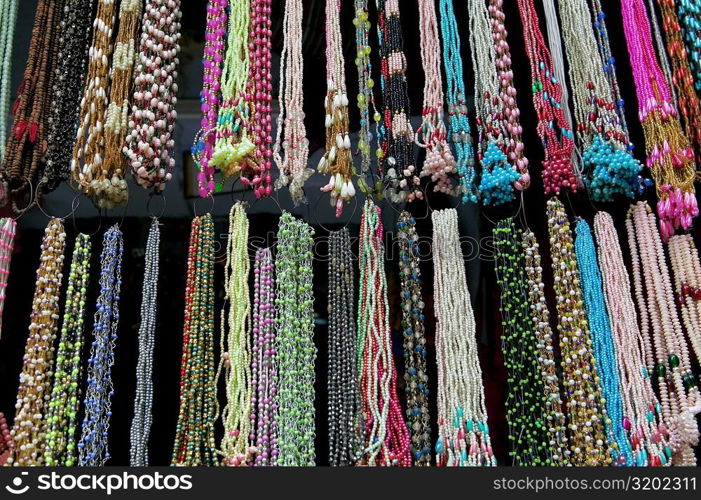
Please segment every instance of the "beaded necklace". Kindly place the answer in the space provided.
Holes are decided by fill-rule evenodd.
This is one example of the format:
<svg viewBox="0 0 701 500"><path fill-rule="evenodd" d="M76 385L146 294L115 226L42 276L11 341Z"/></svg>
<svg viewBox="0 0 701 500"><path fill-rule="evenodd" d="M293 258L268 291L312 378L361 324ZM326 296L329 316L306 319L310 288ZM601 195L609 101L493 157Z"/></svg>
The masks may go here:
<svg viewBox="0 0 701 500"><path fill-rule="evenodd" d="M333 466L352 466L358 459L363 445L362 428L363 422L356 359L356 333L354 311L354 278L353 274L351 242L348 228L329 233L329 291L328 376L327 380L329 437L329 463Z"/></svg>
<svg viewBox="0 0 701 500"><path fill-rule="evenodd" d="M16 24L18 8L18 0L2 0L0 3L0 26L2 27L0 33L0 59L3 61L0 64L0 116L7 117L9 108L10 94L12 53L12 49L14 42L14 33ZM4 118L0 122L0 164L3 160L7 135L7 124Z"/></svg>
<svg viewBox="0 0 701 500"><path fill-rule="evenodd" d="M675 280L674 287L676 289L677 303L680 307L682 320L697 360L701 360L701 265L696 247L692 236L688 234L672 236L668 243L668 249Z"/></svg>
<svg viewBox="0 0 701 500"><path fill-rule="evenodd" d="M565 414L563 410L564 405L562 397L561 379L557 370L557 364L555 358L554 337L550 324L550 314L544 293L545 287L542 278L541 256L539 250L539 245L533 232L528 230L523 232L522 244L527 282L531 316L537 342L537 358L541 373L546 402L549 438L550 457L555 464L565 466L570 465L569 458L571 453L568 447L568 443Z"/></svg>
<svg viewBox="0 0 701 500"><path fill-rule="evenodd" d="M4 413L0 411L0 457L4 457L10 454L13 446L11 433Z"/></svg>
<svg viewBox="0 0 701 500"><path fill-rule="evenodd" d="M538 118L537 132L541 139L544 150L543 171L543 178L545 193L558 195L564 188L576 192L577 188L572 160L572 154L574 146L571 126L564 114L562 102L562 85L553 72L553 66L550 52L547 47L540 28L533 0L518 0L518 5L523 25L523 35L531 68L533 101Z"/></svg>
<svg viewBox="0 0 701 500"><path fill-rule="evenodd" d="M142 286L142 299L140 313L140 322L138 338L139 350L136 379L136 394L134 404L134 413L130 433L130 463L131 467L140 466L148 466L149 462L148 453L148 443L153 417L152 411L153 397L153 356L155 341L158 289L160 230L160 224L158 219L154 217L151 223L145 249L144 278Z"/></svg>
<svg viewBox="0 0 701 500"><path fill-rule="evenodd" d="M177 118L175 107L177 103L179 58L181 31L181 19L180 0L148 0L145 6L141 26L141 38L135 66L131 113L128 121L129 129L123 151L128 163L131 167L137 184L147 189L153 188L157 193L164 191L166 182L172 178L172 171L175 166L173 155L175 122Z"/></svg>
<svg viewBox="0 0 701 500"><path fill-rule="evenodd" d="M10 270L10 263L13 251L17 225L15 220L8 217L0 219L0 336L1 332L3 315L7 284Z"/></svg>
<svg viewBox="0 0 701 500"><path fill-rule="evenodd" d="M596 253L590 227L584 219L578 219L575 228L575 250L582 289L597 370L600 380L602 403L606 404L607 418L603 423L611 448L612 459L620 464L632 464L631 448L623 426L623 407L614 340L612 336L611 327L602 288L602 277L596 259Z"/></svg>
<svg viewBox="0 0 701 500"><path fill-rule="evenodd" d="M420 181L414 161L414 155L412 146L414 135L409 118L410 108L406 76L406 58L403 51L403 42L398 2L391 0L375 0L378 13L378 30L379 54L381 61L382 116L375 115L375 120L379 122L378 135L378 147L376 154L381 166L380 173L383 181L389 188L389 199L396 203L423 198L423 193L419 188Z"/></svg>
<svg viewBox="0 0 701 500"><path fill-rule="evenodd" d="M434 285L436 320L436 354L438 369L438 418L439 436L436 446L436 462L438 466L496 466L496 460L492 451L486 412L481 368L479 364L476 336L476 328L460 245L456 209L448 209L432 212L434 252Z"/></svg>
<svg viewBox="0 0 701 500"><path fill-rule="evenodd" d="M52 99L48 121L46 164L45 175L47 182L41 186L46 192L55 189L61 182L69 179L72 150L76 137L80 110L80 100L83 94L92 29L92 16L94 0L69 0L61 20L60 29L59 46L52 90Z"/></svg>
<svg viewBox="0 0 701 500"><path fill-rule="evenodd" d="M178 420L171 464L184 466L215 465L215 454L216 446L214 432L216 405L216 385L213 336L214 332L214 228L211 214L193 218L191 229L188 257L182 356L180 375L180 398Z"/></svg>
<svg viewBox="0 0 701 500"><path fill-rule="evenodd" d="M625 33L638 99L639 117L644 132L647 158L646 163L654 179L659 200L657 210L660 220L660 230L663 240L667 240L679 226L686 228L691 226L693 217L698 214L698 206L693 185L695 174L694 153L682 131L677 112L671 102L671 95L668 83L661 71L653 49L647 12L642 0L622 0L622 13Z"/></svg>
<svg viewBox="0 0 701 500"><path fill-rule="evenodd" d="M476 174L474 167L474 153L467 111L467 99L463 75L463 67L457 21L454 13L452 0L440 0L441 28L443 38L443 60L447 83L447 103L449 119L448 141L454 148L456 155L456 170L460 178L460 192L463 202L471 201L476 203L478 194L475 184Z"/></svg>
<svg viewBox="0 0 701 500"><path fill-rule="evenodd" d="M275 184L277 190L289 184L290 194L294 203L297 204L306 200L303 185L314 172L307 167L309 152L309 141L306 136L306 129L304 124L303 65L303 0L292 0L285 2L284 21L284 38L280 74L279 99L280 109L277 121L276 139L273 148L273 157L281 173ZM283 148L285 153L284 160L279 153ZM284 141L281 139L284 128Z"/></svg>
<svg viewBox="0 0 701 500"><path fill-rule="evenodd" d="M672 462L676 465L694 465L696 461L693 449L699 438L699 431L695 416L701 409L701 400L691 372L688 348L676 310L672 286L660 236L655 227L655 216L645 202L638 202L629 209L626 225L633 265L633 276L638 308L641 315L641 333L646 343L647 358L646 363L648 371L655 373L662 412L662 418L669 428L670 434L669 442L673 452Z"/></svg>
<svg viewBox="0 0 701 500"><path fill-rule="evenodd" d="M103 249L101 255L100 294L98 298L93 330L94 339L88 361L88 384L84 400L85 414L82 424L80 441L78 442L79 466L103 466L110 457L108 449L108 433L111 417L111 399L114 393L111 372L114 361L114 350L117 338L119 319L119 305L121 286L121 272L123 249L122 234L119 227L116 223L104 234Z"/></svg>
<svg viewBox="0 0 701 500"><path fill-rule="evenodd" d="M226 395L226 404L221 414L224 433L219 448L225 465L245 465L252 460L252 452L248 445L251 431L251 407L252 393L250 319L251 309L248 284L250 265L247 249L249 224L244 207L241 203L236 203L231 209L229 216L229 230L227 244L224 291L225 289L225 302L221 312L221 329L220 362L217 374L217 381L223 378Z"/></svg>
<svg viewBox="0 0 701 500"><path fill-rule="evenodd" d="M604 432L604 426L608 418L606 407L603 404L600 389L600 377L597 370L583 298L576 257L573 247L573 239L565 209L560 200L554 197L547 201L547 211L548 225L558 320L557 328L560 335L560 348L562 359L562 373L569 423L570 464L577 466L597 466L611 464L610 444Z"/></svg>
<svg viewBox="0 0 701 500"><path fill-rule="evenodd" d="M596 201L612 201L615 195L620 194L632 198L637 193L638 175L643 166L632 155L627 132L620 124L615 102L616 97L605 74L606 65L599 54L592 21L586 0L575 0L567 2L558 2L563 34L569 65L569 74L573 95L577 137L583 152L582 161L585 171L584 182L592 198Z"/></svg>
<svg viewBox="0 0 701 500"><path fill-rule="evenodd" d="M416 221L410 213L402 211L397 222L399 250L399 275L401 286L403 343L405 364L404 377L407 402L407 418L411 439L413 462L415 466L430 466L431 458L430 427L430 417L428 405L428 378L426 362L426 344L423 309L425 305L422 298L418 236L415 225Z"/></svg>
<svg viewBox="0 0 701 500"><path fill-rule="evenodd" d="M677 98L675 86L671 84L673 77L669 58L665 46L655 7L655 0L647 0L647 7L652 14L648 19L651 25L655 40L654 41L658 59L666 81L670 87L670 103L676 110L677 106Z"/></svg>
<svg viewBox="0 0 701 500"><path fill-rule="evenodd" d="M681 32L683 36L688 57L694 79L694 87L697 91L701 90L701 24L698 20L701 15L701 2L698 0L678 0L676 3L678 15L681 26Z"/></svg>
<svg viewBox="0 0 701 500"><path fill-rule="evenodd" d="M314 229L306 223L284 211L280 219L277 246L277 257L275 265L277 291L275 301L277 309L277 334L275 346L278 366L277 375L279 417L278 422L279 455L276 462L282 466L313 466L315 462L314 440L315 430L314 386L316 351L313 340L314 329L312 251Z"/></svg>
<svg viewBox="0 0 701 500"><path fill-rule="evenodd" d="M6 464L18 466L33 466L42 465L46 422L42 416L49 405L50 392L54 358L54 342L58 327L60 290L63 277L62 272L66 237L62 221L53 217L46 227L43 238L29 328L22 369L19 379L15 417L11 435L13 445Z"/></svg>
<svg viewBox="0 0 701 500"><path fill-rule="evenodd" d="M392 356L386 276L384 270L383 228L380 209L368 198L365 203L361 219L360 244L360 267L357 336L357 360L360 378L362 405L365 420L363 453L357 464L372 466L411 466L410 438L407 427L402 417L402 411L396 391L396 371Z"/></svg>
<svg viewBox="0 0 701 500"><path fill-rule="evenodd" d="M614 340L624 414L621 422L632 448L633 460L624 463L631 466L646 466L658 460L660 465L671 464L672 454L671 448L667 445L668 434L662 419L661 407L653 390L650 375L645 365L649 340L642 337L638 324L638 319L631 293L630 282L623 260L623 256L617 234L611 216L604 212L597 212L594 223L598 249L599 264L602 270L603 290Z"/></svg>
<svg viewBox="0 0 701 500"><path fill-rule="evenodd" d="M494 230L496 257L495 270L500 291L500 306L502 329L502 346L507 374L508 389L506 401L506 416L509 426L510 456L513 465L528 465L533 466L558 464L551 456L561 457L562 451L552 449L550 445L548 417L552 418L543 385L540 366L533 362L539 355L537 338L530 311L521 231L517 229L511 217L499 222Z"/></svg>
<svg viewBox="0 0 701 500"><path fill-rule="evenodd" d="M252 386L255 391L251 400L251 421L253 437L250 441L256 446L255 466L276 466L279 453L278 440L278 409L277 364L276 347L274 265L270 248L256 250L254 266L254 293L252 321L254 338L252 349L253 358L252 367Z"/></svg>

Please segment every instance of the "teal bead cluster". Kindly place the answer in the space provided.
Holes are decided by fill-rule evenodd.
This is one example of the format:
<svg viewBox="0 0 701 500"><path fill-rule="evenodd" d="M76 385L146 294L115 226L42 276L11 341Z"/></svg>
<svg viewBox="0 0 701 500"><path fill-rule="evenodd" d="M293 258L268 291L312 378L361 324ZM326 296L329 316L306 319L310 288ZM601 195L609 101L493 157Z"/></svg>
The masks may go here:
<svg viewBox="0 0 701 500"><path fill-rule="evenodd" d="M513 183L520 178L519 172L512 166L508 162L507 156L498 146L495 141L490 141L485 152L482 154L482 175L479 188L485 205L498 205L507 203L511 201L515 198Z"/></svg>
<svg viewBox="0 0 701 500"><path fill-rule="evenodd" d="M682 34L685 44L687 50L688 58L694 79L694 86L697 91L701 91L701 0L677 0L676 4L681 27Z"/></svg>
<svg viewBox="0 0 701 500"><path fill-rule="evenodd" d="M618 147L613 141L599 134L594 137L591 145L586 149L583 155L583 164L585 171L584 182L593 200L600 202L606 202L613 201L614 197L618 195L630 198L635 197L639 181L638 176L642 168L641 163L625 148Z"/></svg>

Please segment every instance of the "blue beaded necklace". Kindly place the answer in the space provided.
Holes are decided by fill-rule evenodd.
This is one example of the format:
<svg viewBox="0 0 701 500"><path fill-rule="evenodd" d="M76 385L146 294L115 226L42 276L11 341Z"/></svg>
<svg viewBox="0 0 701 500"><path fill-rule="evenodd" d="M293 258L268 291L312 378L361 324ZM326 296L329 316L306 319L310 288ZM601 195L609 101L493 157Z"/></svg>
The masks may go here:
<svg viewBox="0 0 701 500"><path fill-rule="evenodd" d="M694 79L694 86L697 91L701 91L701 0L677 0L676 2L681 29L688 55L688 58Z"/></svg>

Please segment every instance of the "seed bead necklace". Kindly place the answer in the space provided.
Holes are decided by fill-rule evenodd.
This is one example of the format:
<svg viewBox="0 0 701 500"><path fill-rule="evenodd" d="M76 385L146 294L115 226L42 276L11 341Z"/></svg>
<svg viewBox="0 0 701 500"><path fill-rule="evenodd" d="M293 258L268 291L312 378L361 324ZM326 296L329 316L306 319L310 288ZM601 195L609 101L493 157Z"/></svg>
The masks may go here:
<svg viewBox="0 0 701 500"><path fill-rule="evenodd" d="M14 42L14 33L16 24L19 0L2 0L0 3L0 26L2 26L0 33L0 55L2 62L0 65L0 116L7 117L8 113L10 98L10 93L12 53L12 49ZM7 135L6 120L0 121L0 163L2 162L4 154Z"/></svg>
<svg viewBox="0 0 701 500"><path fill-rule="evenodd" d="M227 245L224 288L225 292L225 301L221 314L221 329L220 362L217 374L217 380L223 380L226 394L226 404L221 414L224 433L220 446L220 451L225 465L239 466L249 464L253 458L253 450L248 446L251 429L251 402L252 398L251 351L251 308L248 283L250 267L247 248L249 228L249 223L242 203L236 203L231 209L229 216L229 229Z"/></svg>
<svg viewBox="0 0 701 500"><path fill-rule="evenodd" d="M277 247L277 257L275 265L276 279L277 334L275 347L278 366L277 376L279 417L278 424L279 455L276 464L283 466L313 466L315 462L315 424L314 391L316 351L313 339L314 328L312 252L314 230L306 223L285 212L280 217Z"/></svg>
<svg viewBox="0 0 701 500"><path fill-rule="evenodd" d="M643 128L647 156L646 165L650 170L655 183L658 197L657 212L660 219L660 230L663 240L667 240L679 226L689 228L692 223L692 218L698 214L698 207L693 184L695 176L694 152L682 131L678 114L673 105L669 84L661 70L653 48L647 11L642 0L622 0L622 12L625 35L638 98L639 118Z"/></svg>
<svg viewBox="0 0 701 500"><path fill-rule="evenodd" d="M309 152L309 141L306 136L306 129L304 124L303 65L303 0L290 0L285 2L284 21L284 38L281 59L279 98L280 109L277 121L276 138L273 148L273 158L281 173L275 184L276 190L288 185L293 203L298 204L306 201L303 185L314 172L307 167ZM279 154L284 149L284 158ZM284 128L284 141L281 137Z"/></svg>
<svg viewBox="0 0 701 500"><path fill-rule="evenodd" d="M668 249L675 280L674 287L676 291L677 303L680 307L683 323L697 360L701 359L701 264L699 260L699 256L691 234L673 236L668 243Z"/></svg>
<svg viewBox="0 0 701 500"><path fill-rule="evenodd" d="M698 20L701 15L701 2L698 0L678 0L676 4L678 11L679 20L681 24L681 32L684 38L688 59L694 79L694 86L697 91L701 90L701 24Z"/></svg>
<svg viewBox="0 0 701 500"><path fill-rule="evenodd" d="M667 444L668 436L667 430L662 418L661 407L653 390L650 374L646 367L647 347L638 325L638 318L631 293L630 281L624 264L622 251L611 216L604 212L598 212L595 217L594 225L598 249L599 264L602 270L603 290L614 340L624 412L622 420L622 424L632 449L633 460L624 464L631 466L646 466L658 460L661 465L671 464L672 450Z"/></svg>
<svg viewBox="0 0 701 500"><path fill-rule="evenodd" d="M604 426L609 418L600 393L601 382L594 355L574 249L572 234L564 207L558 198L554 197L547 201L548 226L558 321L557 329L560 335L561 366L569 423L570 463L576 466L601 466L611 464L610 444L604 432Z"/></svg>
<svg viewBox="0 0 701 500"><path fill-rule="evenodd" d="M13 251L17 225L15 220L8 217L0 219L0 337L1 333L4 306L7 286L10 269L10 263Z"/></svg>
<svg viewBox="0 0 701 500"><path fill-rule="evenodd" d="M333 466L350 466L355 464L361 453L363 444L362 429L363 424L359 383L356 360L356 333L354 311L355 305L351 242L348 228L329 233L329 299L328 376L327 380L329 436L329 463Z"/></svg>
<svg viewBox="0 0 701 500"><path fill-rule="evenodd" d="M630 464L632 460L631 447L623 425L623 407L614 340L612 336L611 327L602 288L602 277L596 259L596 252L590 228L585 220L579 218L575 227L575 249L582 290L598 373L601 381L601 390L602 402L606 408L608 418L603 423L610 444L612 459L620 465Z"/></svg>
<svg viewBox="0 0 701 500"><path fill-rule="evenodd" d="M155 216L152 220L146 244L144 268L144 278L142 286L142 298L140 314L140 323L138 336L139 352L137 364L136 387L136 394L134 404L134 415L131 426L130 435L130 465L142 467L149 465L148 444L153 417L152 409L153 395L153 358L157 313L160 231L160 222Z"/></svg>
<svg viewBox="0 0 701 500"><path fill-rule="evenodd" d="M163 191L167 182L172 178L172 171L176 165L173 155L175 145L174 131L177 114L175 108L177 103L179 58L181 31L181 19L180 0L148 0L145 7L141 25L141 37L134 72L134 86L126 139L123 152L133 172L136 183L147 190L152 188L158 193Z"/></svg>
<svg viewBox="0 0 701 500"><path fill-rule="evenodd" d="M523 234L522 244L528 289L529 306L537 343L537 361L541 370L542 382L546 399L550 454L553 464L564 466L570 465L569 458L571 454L568 446L568 442L561 383L555 358L554 337L550 324L550 313L544 292L545 288L542 278L541 256L539 250L539 245L533 232L527 229Z"/></svg>
<svg viewBox="0 0 701 500"><path fill-rule="evenodd" d="M66 237L62 221L53 217L46 227L42 241L40 258L28 334L17 396L15 419L11 434L13 445L6 464L17 466L33 466L42 465L46 422L42 417L50 402L50 392L54 358L54 342L58 327L60 290L63 277L62 272Z"/></svg>
<svg viewBox="0 0 701 500"><path fill-rule="evenodd" d="M80 384L82 376L81 353L83 344L86 292L89 281L91 246L90 237L80 233L76 238L68 279L65 308L59 337L53 383L45 419L44 462L45 466L72 466L76 464L76 443L77 417L81 392Z"/></svg>
<svg viewBox="0 0 701 500"><path fill-rule="evenodd" d="M214 432L216 405L216 386L213 336L214 332L214 230L212 216L208 214L192 219L187 271L182 355L180 375L180 398L178 420L171 465L189 466L216 465L215 453L216 447Z"/></svg>
<svg viewBox="0 0 701 500"><path fill-rule="evenodd" d="M252 348L252 385L254 392L251 400L252 406L251 415L252 435L250 440L257 449L254 466L276 466L279 453L278 442L278 401L276 341L276 327L274 265L270 248L256 250L254 266L254 294L252 319L254 340Z"/></svg>
<svg viewBox="0 0 701 500"><path fill-rule="evenodd" d="M358 337L357 348L357 360L361 387L362 407L365 419L363 453L357 464L371 466L411 466L410 436L402 415L402 411L396 391L396 371L392 356L386 276L384 270L383 228L380 209L368 198L365 203L361 219L360 244L360 269L357 326Z"/></svg>
<svg viewBox="0 0 701 500"><path fill-rule="evenodd" d="M9 427L4 413L0 411L0 456L5 456L10 454L13 446L11 432Z"/></svg>
<svg viewBox="0 0 701 500"><path fill-rule="evenodd" d="M500 291L500 306L502 329L502 349L508 374L507 409L506 416L509 426L510 455L513 465L552 465L550 442L547 419L549 412L540 367L534 362L538 357L536 332L530 314L530 305L528 301L525 265L521 231L516 228L512 217L499 222L493 231L496 250L495 270Z"/></svg>
<svg viewBox="0 0 701 500"><path fill-rule="evenodd" d="M410 213L402 211L397 222L399 250L399 275L401 286L401 302L404 356L405 364L404 376L407 405L406 415L411 438L411 448L414 466L431 466L430 415L428 404L429 387L426 360L427 356L423 309L425 305L422 298L419 250L419 238L415 228L416 221Z"/></svg>
<svg viewBox="0 0 701 500"><path fill-rule="evenodd" d="M434 284L436 319L436 353L438 369L438 418L439 436L436 446L436 462L438 466L496 466L496 459L492 451L485 405L482 373L479 363L476 336L476 328L459 239L457 216L455 208L432 212L434 252Z"/></svg>

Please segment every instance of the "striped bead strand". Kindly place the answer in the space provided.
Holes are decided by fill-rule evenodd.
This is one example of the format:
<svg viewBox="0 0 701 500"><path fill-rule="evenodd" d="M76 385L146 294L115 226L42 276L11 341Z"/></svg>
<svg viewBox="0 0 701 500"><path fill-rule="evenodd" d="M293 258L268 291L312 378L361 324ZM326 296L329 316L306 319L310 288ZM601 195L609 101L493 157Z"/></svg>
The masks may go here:
<svg viewBox="0 0 701 500"><path fill-rule="evenodd" d="M1 337L2 322L8 279L10 271L10 263L14 247L14 241L16 233L16 221L11 218L8 217L0 219L0 335Z"/></svg>

